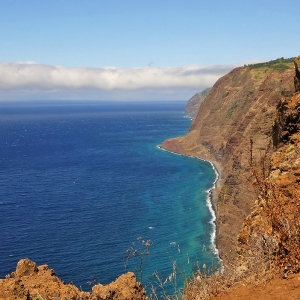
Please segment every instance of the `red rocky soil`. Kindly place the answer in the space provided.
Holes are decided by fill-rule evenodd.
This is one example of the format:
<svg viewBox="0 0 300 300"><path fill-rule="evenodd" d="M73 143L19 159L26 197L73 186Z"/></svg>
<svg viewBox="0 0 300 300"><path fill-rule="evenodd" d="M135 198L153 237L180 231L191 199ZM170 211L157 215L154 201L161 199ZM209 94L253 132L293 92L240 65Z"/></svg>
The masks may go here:
<svg viewBox="0 0 300 300"><path fill-rule="evenodd" d="M71 283L67 284L60 280L56 275L53 269L51 269L46 265L36 266L36 263L28 259L23 259L18 262L16 271L6 276L6 279L0 279L0 300L73 300L77 299L88 300L141 300L146 299L145 292L141 285L137 282L134 274L129 272L119 277L116 281L106 285L97 284L92 288L92 292L83 292Z"/></svg>

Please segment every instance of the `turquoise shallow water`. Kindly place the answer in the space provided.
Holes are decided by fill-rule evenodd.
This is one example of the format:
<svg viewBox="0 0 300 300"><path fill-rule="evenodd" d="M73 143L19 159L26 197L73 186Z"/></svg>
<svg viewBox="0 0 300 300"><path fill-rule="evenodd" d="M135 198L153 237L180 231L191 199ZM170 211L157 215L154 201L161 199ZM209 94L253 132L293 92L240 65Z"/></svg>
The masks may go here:
<svg viewBox="0 0 300 300"><path fill-rule="evenodd" d="M91 289L86 283L93 277L103 284L111 281L124 272L127 248L139 248L138 236L151 241L150 254L143 257L143 282L153 281L151 274L156 271L162 279L167 278L172 271L172 261L176 261L181 270L188 274L198 265L211 264L217 259L210 249L213 226L210 222L212 217L206 204L207 192L212 186L216 175L210 164L199 160L166 152L157 147L164 139L185 134L190 126L190 120L184 117L183 111L185 103L131 103L69 102L59 101L55 102L0 103L0 110L0 249L1 278L12 271L20 258L28 257L40 264L48 263L65 282L71 281L85 290ZM138 266L139 260L130 259L127 269L132 270Z"/></svg>

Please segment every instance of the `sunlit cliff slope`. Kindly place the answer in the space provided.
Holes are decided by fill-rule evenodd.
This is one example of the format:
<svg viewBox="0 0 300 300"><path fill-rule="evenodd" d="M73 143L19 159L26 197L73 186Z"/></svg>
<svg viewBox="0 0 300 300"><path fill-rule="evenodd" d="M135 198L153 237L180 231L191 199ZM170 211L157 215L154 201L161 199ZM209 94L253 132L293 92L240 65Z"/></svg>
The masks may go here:
<svg viewBox="0 0 300 300"><path fill-rule="evenodd" d="M209 94L202 103L197 116L193 122L187 135L177 138L166 140L161 147L171 151L208 159L215 163L221 176L214 194L213 202L218 216L217 220L218 230L217 241L221 257L228 260L232 259L236 254L235 248L237 243L237 237L246 216L250 214L255 196L254 191L249 183L252 179L249 163L250 154L249 150L251 138L253 142L253 155L258 155L267 147L272 136L272 129L277 105L283 96L291 96L294 92L294 84L293 79L295 73L293 59L280 59L270 62L236 68L218 80L212 88Z"/></svg>

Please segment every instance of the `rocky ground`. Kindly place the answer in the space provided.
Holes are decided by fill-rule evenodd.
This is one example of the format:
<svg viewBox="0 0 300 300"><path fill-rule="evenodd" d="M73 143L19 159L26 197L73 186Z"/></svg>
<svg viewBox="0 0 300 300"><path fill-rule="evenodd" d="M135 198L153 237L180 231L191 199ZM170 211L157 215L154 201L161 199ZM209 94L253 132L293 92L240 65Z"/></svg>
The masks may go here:
<svg viewBox="0 0 300 300"><path fill-rule="evenodd" d="M141 285L137 282L134 274L129 272L119 277L116 281L106 285L98 284L92 287L92 292L84 292L79 290L76 286L71 283L66 284L57 277L53 269L51 269L46 265L37 266L36 263L28 259L23 259L18 262L16 271L7 275L5 279L0 279L0 300L73 300L77 299L86 300L112 300L116 299L121 300L141 300L146 299L145 292Z"/></svg>
<svg viewBox="0 0 300 300"><path fill-rule="evenodd" d="M254 284L242 286L232 289L227 292L211 298L211 300L259 300L257 299L266 300L296 300L300 299L300 275L292 275L289 279L275 278L269 282L264 284L258 285L254 285Z"/></svg>

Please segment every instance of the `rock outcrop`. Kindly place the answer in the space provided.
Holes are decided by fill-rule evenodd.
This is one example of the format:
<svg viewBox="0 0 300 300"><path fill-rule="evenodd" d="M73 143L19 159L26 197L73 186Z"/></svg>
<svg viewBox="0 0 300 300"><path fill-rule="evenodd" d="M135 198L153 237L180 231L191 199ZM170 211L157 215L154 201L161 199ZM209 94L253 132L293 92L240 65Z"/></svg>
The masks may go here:
<svg viewBox="0 0 300 300"><path fill-rule="evenodd" d="M295 72L296 74L294 79L295 91L296 92L300 92L300 57L297 57L295 60Z"/></svg>
<svg viewBox="0 0 300 300"><path fill-rule="evenodd" d="M61 300L77 299L88 300L112 300L116 299L121 300L146 300L145 292L140 283L137 282L134 274L129 272L121 276L114 282L108 285L103 285L99 284L94 286L91 293L81 291L75 286L72 283L66 284L57 277L53 269L51 269L46 265L36 266L36 263L28 259L23 259L18 262L16 271L9 275L7 275L5 279L0 279L0 300L31 300L35 299L54 300L60 299Z"/></svg>
<svg viewBox="0 0 300 300"><path fill-rule="evenodd" d="M187 135L182 137L166 140L161 147L171 151L208 159L214 162L220 173L220 179L214 193L214 206L217 211L218 238L217 242L221 257L227 261L234 258L238 235L245 217L250 214L255 194L249 183L251 179L251 170L249 165L250 153L250 138L253 142L253 155L259 156L262 151L267 148L272 137L272 126L278 103L283 96L292 95L294 91L293 78L295 74L293 60L284 60L280 59L269 63L240 67L233 70L218 80L212 88L209 94L202 103L197 116L193 122Z"/></svg>
<svg viewBox="0 0 300 300"><path fill-rule="evenodd" d="M136 280L135 274L131 272L122 275L115 281L107 285L103 285L99 284L95 285L92 289L92 295L100 297L100 299L118 299L123 300L127 299L129 300L142 299L146 299L145 292L140 283L139 284Z"/></svg>

